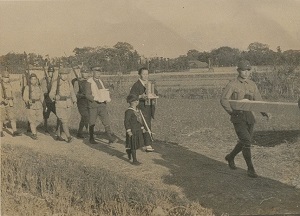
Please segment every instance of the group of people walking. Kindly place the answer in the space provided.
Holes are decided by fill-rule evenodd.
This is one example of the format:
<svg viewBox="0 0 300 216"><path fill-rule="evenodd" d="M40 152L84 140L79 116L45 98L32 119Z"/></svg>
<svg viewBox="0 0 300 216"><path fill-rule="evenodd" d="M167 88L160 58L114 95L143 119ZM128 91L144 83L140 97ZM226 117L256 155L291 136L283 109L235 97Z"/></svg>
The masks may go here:
<svg viewBox="0 0 300 216"><path fill-rule="evenodd" d="M45 133L49 133L48 126L48 120L52 112L57 119L55 140L60 141L72 142L73 138L70 134L69 127L69 122L72 111L72 107L76 104L81 117L77 132L77 138L85 138L83 134L83 129L86 128L89 132L89 140L90 144L99 144L95 139L95 126L98 116L102 123L109 143L115 143L117 138L112 131L111 123L108 112L107 103L111 100L108 89L106 89L101 79L102 71L98 68L91 70L83 65L80 70L81 76L70 81L68 77L72 70L71 68L59 68L58 72L58 76L54 77L55 67L49 66L47 72L43 78L39 81L35 73L30 74L28 83L22 90L22 97L25 104L28 123L27 131L34 140L38 139L37 131L37 127L44 119L44 127ZM146 124L149 131L151 128L151 118L154 118L155 103L146 104L144 100L148 100L146 92L146 88L148 80L148 68L141 68L139 71L140 78L132 87L127 100L130 105L127 111L125 112L124 123L126 131L126 150L128 157L133 159L133 164L139 164L136 158L136 149L143 147L146 152L153 152L151 134L146 131L144 125ZM16 127L16 121L14 113L14 95L8 71L3 71L2 76L0 96L1 100L1 125L6 121L10 121L13 131L13 136L20 136L21 134ZM3 128L1 127L1 137L4 136ZM63 132L66 136L66 141L62 136ZM136 126L140 124L140 129Z"/></svg>
<svg viewBox="0 0 300 216"><path fill-rule="evenodd" d="M77 138L84 138L83 133L84 128L88 129L89 133L89 142L92 144L97 144L94 135L94 128L98 116L105 128L109 143L115 142L117 138L113 134L107 108L107 103L111 100L108 92L101 79L101 71L97 70L92 71L93 75L90 77L91 71L85 67L80 68L81 77L68 81L68 75L72 69L68 68L60 68L58 77L54 79L54 67L48 66L48 75L42 79L39 86L37 77L33 72L30 76L30 81L31 85L26 86L23 91L23 99L26 105L27 116L30 126L29 130L33 139L37 139L36 127L44 120L45 132L48 132L48 125L47 121L51 112L55 114L57 118L56 133L56 140L60 141L64 141L61 135L63 131L67 138L66 142L72 142L72 137L69 131L69 127L68 123L70 118L72 105L76 103L81 117L77 133ZM232 170L237 169L234 160L238 153L242 152L244 158L248 168L247 173L249 177L255 178L258 176L253 166L251 154L251 146L253 142L253 135L255 120L253 113L249 111L233 110L230 105L229 100L240 100L244 99L261 101L262 98L255 83L249 79L251 68L250 61L243 60L238 63L237 68L238 74L237 78L229 82L222 93L220 102L224 109L229 114L238 138L238 142L230 153L226 155L225 159ZM136 150L142 147L148 152L152 152L151 121L154 117L155 111L155 101L148 98L147 91L148 77L149 73L147 68L142 68L138 70L139 78L133 85L127 98L129 105L128 109L125 111L124 124L126 132L126 152L129 158L136 165L140 164L137 159ZM2 76L0 93L1 103L1 125L4 120L10 119L14 137L22 134L16 130L16 121L12 109L14 105L14 96L12 92L12 88L9 82L9 74L6 70ZM260 113L269 119L272 116L268 113ZM1 126L1 138L4 134ZM74 87L78 90L76 95L74 91ZM155 95L159 93L154 89Z"/></svg>

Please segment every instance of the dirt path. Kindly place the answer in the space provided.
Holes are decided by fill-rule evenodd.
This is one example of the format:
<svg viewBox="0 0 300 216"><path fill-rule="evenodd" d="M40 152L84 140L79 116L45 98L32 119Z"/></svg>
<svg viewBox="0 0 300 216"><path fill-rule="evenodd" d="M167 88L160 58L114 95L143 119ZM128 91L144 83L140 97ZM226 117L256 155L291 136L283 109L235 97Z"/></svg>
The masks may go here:
<svg viewBox="0 0 300 216"><path fill-rule="evenodd" d="M154 145L155 153L138 152L138 158L142 164L139 166L134 166L129 163L124 152L123 137L121 137L119 143L107 144L106 140L98 138L99 144L95 145L90 145L87 139L82 140L76 139L70 144L63 142L55 142L52 137L41 134L36 142L24 134L22 137L13 138L8 135L1 140L1 144L10 144L14 146L25 146L41 154L59 155L69 159L78 161L88 166L101 167L123 175L131 176L134 172L134 178L138 179L154 187L159 188L167 189L178 192L182 196L188 198L189 200L198 202L205 207L213 209L216 213L245 214L259 214L300 213L300 190L269 178L262 177L255 179L247 178L245 170L241 169L234 171L230 170L222 158L218 158L209 157L175 143L156 141Z"/></svg>

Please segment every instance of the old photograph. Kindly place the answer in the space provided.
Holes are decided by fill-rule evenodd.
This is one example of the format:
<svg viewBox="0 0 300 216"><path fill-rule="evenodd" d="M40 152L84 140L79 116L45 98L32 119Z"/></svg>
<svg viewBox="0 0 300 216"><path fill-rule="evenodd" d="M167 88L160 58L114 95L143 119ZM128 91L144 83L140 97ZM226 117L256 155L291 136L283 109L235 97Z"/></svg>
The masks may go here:
<svg viewBox="0 0 300 216"><path fill-rule="evenodd" d="M300 214L300 0L61 0L0 0L0 50L1 174L0 215L5 216L204 216L258 215L295 216Z"/></svg>

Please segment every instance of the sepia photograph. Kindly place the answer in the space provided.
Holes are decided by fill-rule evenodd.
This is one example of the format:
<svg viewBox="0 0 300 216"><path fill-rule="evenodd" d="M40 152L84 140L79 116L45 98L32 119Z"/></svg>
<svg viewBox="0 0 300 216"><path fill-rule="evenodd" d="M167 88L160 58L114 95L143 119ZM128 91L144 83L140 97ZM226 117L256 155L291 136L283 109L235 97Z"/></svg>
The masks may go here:
<svg viewBox="0 0 300 216"><path fill-rule="evenodd" d="M1 168L0 216L255 216L297 216L300 212L300 0L58 0L0 0L0 95L1 129L0 134Z"/></svg>

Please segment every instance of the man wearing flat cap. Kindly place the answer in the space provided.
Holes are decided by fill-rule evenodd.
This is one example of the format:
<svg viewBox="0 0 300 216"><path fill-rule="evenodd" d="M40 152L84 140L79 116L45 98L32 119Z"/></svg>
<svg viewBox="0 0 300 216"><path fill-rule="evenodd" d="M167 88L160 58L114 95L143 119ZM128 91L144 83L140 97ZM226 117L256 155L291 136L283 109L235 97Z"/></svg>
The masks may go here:
<svg viewBox="0 0 300 216"><path fill-rule="evenodd" d="M19 136L22 134L21 133L17 131L16 124L16 122L14 110L14 94L12 86L10 82L10 76L8 71L3 71L2 75L0 93L0 106L1 110L0 129L0 134L2 138L4 135L2 128L3 123L7 120L9 120L11 124L14 138L15 136Z"/></svg>
<svg viewBox="0 0 300 216"><path fill-rule="evenodd" d="M85 90L85 95L88 100L89 118L89 130L90 138L89 140L91 144L97 144L97 143L94 138L94 128L98 115L103 125L109 141L109 143L114 143L117 139L113 134L111 128L110 124L111 124L107 108L107 103L111 101L109 93L109 91L105 88L103 83L101 79L101 70L98 68L93 68L93 77L92 77L87 80L87 84Z"/></svg>
<svg viewBox="0 0 300 216"><path fill-rule="evenodd" d="M35 73L32 73L29 78L30 78L30 86L25 86L23 94L23 100L25 101L26 107L26 112L28 120L30 124L31 134L32 132L31 138L35 140L37 139L37 132L36 127L42 122L43 118L43 108L44 94L41 88L38 84L38 79Z"/></svg>
<svg viewBox="0 0 300 216"><path fill-rule="evenodd" d="M81 117L77 134L77 138L84 138L83 134L83 130L84 126L88 131L89 117L88 100L85 95L85 89L87 85L87 81L90 75L90 71L88 67L84 66L80 68L81 77L72 79L72 83L75 90L76 88L77 94L76 93L77 101L77 107Z"/></svg>
<svg viewBox="0 0 300 216"><path fill-rule="evenodd" d="M228 164L231 169L237 169L234 162L234 158L238 153L242 152L245 161L247 165L248 169L247 173L249 177L256 178L257 176L252 162L250 146L251 147L253 140L252 141L255 119L253 114L251 111L247 111L233 110L230 105L229 100L240 100L244 99L262 101L262 98L258 89L255 83L249 79L251 71L251 66L249 60L242 60L237 64L238 77L228 83L223 92L220 100L221 104L225 110L231 117L231 121L233 124L237 135L239 140L235 147L225 158ZM270 115L267 113L260 113L264 116L270 119Z"/></svg>
<svg viewBox="0 0 300 216"><path fill-rule="evenodd" d="M59 70L59 75L57 79L53 81L51 89L49 96L53 102L54 100L55 102L56 114L60 122L60 129L57 130L57 141L61 141L65 140L61 137L62 128L67 137L67 141L69 144L72 140L72 138L69 131L69 121L70 119L72 106L77 102L76 96L72 85L68 78L68 74L70 73L71 69L69 68L62 68L60 69Z"/></svg>

